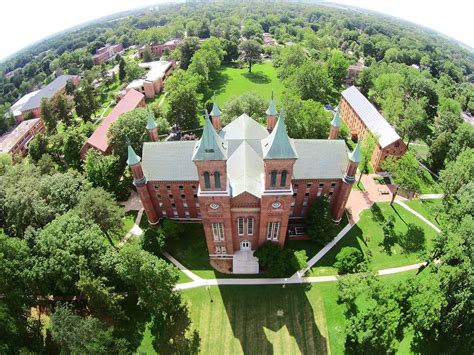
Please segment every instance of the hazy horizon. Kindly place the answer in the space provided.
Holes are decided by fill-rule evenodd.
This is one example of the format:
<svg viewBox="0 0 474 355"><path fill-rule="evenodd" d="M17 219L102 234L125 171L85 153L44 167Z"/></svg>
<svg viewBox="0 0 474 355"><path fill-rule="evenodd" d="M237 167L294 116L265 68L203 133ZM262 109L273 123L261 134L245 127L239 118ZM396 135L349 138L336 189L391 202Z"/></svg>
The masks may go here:
<svg viewBox="0 0 474 355"><path fill-rule="evenodd" d="M10 33L12 28L16 29L13 35L5 37L0 50L0 62L22 50L47 38L88 22L95 21L110 15L143 7L181 1L159 0L135 0L132 7L129 1L117 0L111 3L94 2L90 0L70 4L66 7L60 8L63 3L57 0L45 0L41 2L21 1L13 3L1 3L0 8L3 13L12 13L17 15L5 18L0 24L0 30L4 33ZM407 0L389 1L365 0L339 0L335 1L325 1L321 3L333 3L366 9L402 19L438 32L462 43L474 49L474 37L469 18L474 11L474 2L466 3L462 0L453 0L448 4L444 2L434 3L427 1L411 1ZM32 25L18 28L17 23L31 23ZM28 8L27 12L22 9L26 4ZM54 11L44 11L52 7ZM20 16L22 21L17 21Z"/></svg>

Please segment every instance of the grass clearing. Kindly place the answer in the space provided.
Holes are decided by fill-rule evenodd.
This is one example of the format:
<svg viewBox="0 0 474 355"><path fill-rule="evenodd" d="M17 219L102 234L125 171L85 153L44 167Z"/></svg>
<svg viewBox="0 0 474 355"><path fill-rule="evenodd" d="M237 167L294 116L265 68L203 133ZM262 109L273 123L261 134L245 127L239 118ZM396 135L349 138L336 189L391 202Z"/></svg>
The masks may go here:
<svg viewBox="0 0 474 355"><path fill-rule="evenodd" d="M270 100L273 89L275 96L275 100L277 104L280 102L283 89L283 84L277 77L277 72L270 61L266 61L260 64L257 64L252 67L252 73L248 73L248 67L239 68L238 65L223 65L221 70L217 74L215 79L210 84L211 91L216 91L217 100L221 107L233 96L241 95L249 91L254 91L258 93L267 100Z"/></svg>
<svg viewBox="0 0 474 355"><path fill-rule="evenodd" d="M414 215L397 204L390 206L389 203L377 203L369 210L363 211L360 217L360 220L338 244L334 247L313 267L310 273L311 276L333 275L338 272L333 266L337 254L344 247L354 247L360 249L369 260L369 268L374 271L387 268L398 267L415 263L422 260L421 254L430 248L433 239L436 233L431 227ZM397 242L391 248L391 255L387 254L380 245L383 239L382 218L387 219L389 215L393 216L395 220L394 230L396 235L402 238L397 238ZM411 224L415 225L416 229L409 230L407 226ZM419 211L423 215L427 215L427 211Z"/></svg>
<svg viewBox="0 0 474 355"><path fill-rule="evenodd" d="M440 222L442 222L442 216L441 212L445 209L442 202L442 199L423 199L425 200L417 199L413 200L405 201L405 205L406 204L411 208L422 215L435 225L440 226Z"/></svg>

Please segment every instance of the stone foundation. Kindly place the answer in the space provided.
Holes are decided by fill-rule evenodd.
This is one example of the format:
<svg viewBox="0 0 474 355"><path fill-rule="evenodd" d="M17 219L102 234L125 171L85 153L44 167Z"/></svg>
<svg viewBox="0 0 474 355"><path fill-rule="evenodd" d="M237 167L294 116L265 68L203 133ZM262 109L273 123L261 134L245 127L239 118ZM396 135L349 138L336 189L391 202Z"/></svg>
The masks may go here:
<svg viewBox="0 0 474 355"><path fill-rule="evenodd" d="M232 264L232 259L210 259L210 263L211 265L216 271L227 274L232 274L232 268L233 262Z"/></svg>

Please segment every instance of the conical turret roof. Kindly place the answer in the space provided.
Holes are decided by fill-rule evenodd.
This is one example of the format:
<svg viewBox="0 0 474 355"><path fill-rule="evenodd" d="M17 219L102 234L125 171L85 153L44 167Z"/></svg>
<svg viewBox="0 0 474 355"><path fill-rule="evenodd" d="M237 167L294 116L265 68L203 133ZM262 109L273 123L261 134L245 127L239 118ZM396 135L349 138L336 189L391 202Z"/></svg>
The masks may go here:
<svg viewBox="0 0 474 355"><path fill-rule="evenodd" d="M204 124L203 133L201 138L196 144L194 150L193 157L193 161L202 160L227 160L227 147L223 140L216 132L210 121L207 111L205 113L206 116Z"/></svg>
<svg viewBox="0 0 474 355"><path fill-rule="evenodd" d="M272 90L272 94L271 101L270 101L268 109L266 111L266 115L269 116L276 116L278 114L276 106L274 100L274 94Z"/></svg>
<svg viewBox="0 0 474 355"><path fill-rule="evenodd" d="M340 120L340 118L339 111L337 110L334 116L332 121L331 122L331 126L339 128L341 123Z"/></svg>
<svg viewBox="0 0 474 355"><path fill-rule="evenodd" d="M150 110L148 110L147 117L147 122L146 129L149 130L157 128L156 122L155 122L153 114Z"/></svg>
<svg viewBox="0 0 474 355"><path fill-rule="evenodd" d="M214 91L213 102L213 106L211 112L211 116L216 117L218 117L222 115L221 111L219 109L216 98L215 92Z"/></svg>
<svg viewBox="0 0 474 355"><path fill-rule="evenodd" d="M297 159L298 157L292 141L288 136L285 122L284 117L284 113L283 108L280 113L280 116L275 127L270 135L266 138L262 140L262 144L263 156L264 159Z"/></svg>
<svg viewBox="0 0 474 355"><path fill-rule="evenodd" d="M140 163L141 159L135 152L134 150L130 144L128 144L128 155L127 164L131 166L132 165L136 165L136 164Z"/></svg>
<svg viewBox="0 0 474 355"><path fill-rule="evenodd" d="M349 158L352 162L357 163L359 163L361 160L361 147L362 137L360 137L356 146L354 150L349 154Z"/></svg>

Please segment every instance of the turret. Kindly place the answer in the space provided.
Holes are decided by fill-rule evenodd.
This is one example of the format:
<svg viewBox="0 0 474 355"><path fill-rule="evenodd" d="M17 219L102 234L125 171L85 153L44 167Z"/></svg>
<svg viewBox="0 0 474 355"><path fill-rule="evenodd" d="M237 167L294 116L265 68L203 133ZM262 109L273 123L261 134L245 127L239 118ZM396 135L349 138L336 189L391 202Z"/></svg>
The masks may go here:
<svg viewBox="0 0 474 355"><path fill-rule="evenodd" d="M158 132L157 126L152 113L149 109L148 111L147 116L147 123L146 128L148 132L150 140L154 142L159 141Z"/></svg>
<svg viewBox="0 0 474 355"><path fill-rule="evenodd" d="M207 111L205 111L205 120L201 139L196 143L192 159L197 167L198 171L200 188L201 192L213 192L220 191L222 192L227 190L227 169L226 165L227 157L227 147L224 141L217 133L210 121Z"/></svg>
<svg viewBox="0 0 474 355"><path fill-rule="evenodd" d="M222 114L218 106L215 93L214 92L213 101L213 106L211 111L212 123L213 127L218 133L221 129L221 118Z"/></svg>
<svg viewBox="0 0 474 355"><path fill-rule="evenodd" d="M278 113L277 112L276 106L274 100L274 94L272 90L272 95L270 103L268 108L266 111L267 130L271 133L274 128L276 123L277 118L276 117Z"/></svg>
<svg viewBox="0 0 474 355"><path fill-rule="evenodd" d="M275 189L286 190L290 189L294 162L297 158L297 154L292 141L288 136L286 127L284 110L282 109L278 120L274 128L269 136L262 140L262 150L266 177L265 180L265 190L273 190Z"/></svg>
<svg viewBox="0 0 474 355"><path fill-rule="evenodd" d="M337 194L331 201L331 209L333 217L335 222L339 223L342 217L353 185L355 181L355 177L357 169L361 159L361 145L362 139L359 140L355 148L349 155L349 161L343 179L342 183Z"/></svg>
<svg viewBox="0 0 474 355"><path fill-rule="evenodd" d="M137 155L130 144L128 144L128 156L127 163L130 167L133 177L133 183L137 189L139 195L144 209L147 216L150 224L155 224L159 221L159 216L151 199L150 193L148 189L147 181L142 169L140 157Z"/></svg>
<svg viewBox="0 0 474 355"><path fill-rule="evenodd" d="M329 135L329 139L338 139L339 130L340 126L340 121L339 110L337 110L331 122L330 132Z"/></svg>

